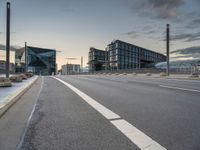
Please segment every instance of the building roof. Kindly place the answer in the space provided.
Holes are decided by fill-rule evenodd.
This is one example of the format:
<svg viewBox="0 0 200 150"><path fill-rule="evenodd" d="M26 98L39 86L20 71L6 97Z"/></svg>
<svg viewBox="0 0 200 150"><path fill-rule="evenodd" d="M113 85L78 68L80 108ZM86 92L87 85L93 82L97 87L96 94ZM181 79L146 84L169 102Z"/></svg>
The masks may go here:
<svg viewBox="0 0 200 150"><path fill-rule="evenodd" d="M134 46L138 48L144 49L144 50L148 51L159 54L165 56L164 54L157 52L156 52L152 50L147 49L133 44L129 43L119 40L114 40L111 44L115 42L120 42L125 43L129 45ZM109 43L109 45L110 45L110 44Z"/></svg>
<svg viewBox="0 0 200 150"><path fill-rule="evenodd" d="M55 51L56 53L56 50L54 49L41 48L37 47L28 46L26 47L34 50L34 51L38 51L38 54L41 50L41 52L48 51Z"/></svg>

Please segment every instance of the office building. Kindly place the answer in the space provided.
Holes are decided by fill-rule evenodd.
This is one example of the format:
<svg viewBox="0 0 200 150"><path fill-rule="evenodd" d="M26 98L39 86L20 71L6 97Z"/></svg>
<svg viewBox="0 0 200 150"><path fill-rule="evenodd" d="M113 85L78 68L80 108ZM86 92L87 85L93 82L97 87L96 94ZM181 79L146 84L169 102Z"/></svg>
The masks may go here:
<svg viewBox="0 0 200 150"><path fill-rule="evenodd" d="M96 71L105 70L105 67L107 55L108 53L104 50L97 49L93 47L91 47L89 51L88 62L89 67L89 71Z"/></svg>
<svg viewBox="0 0 200 150"><path fill-rule="evenodd" d="M80 73L81 69L80 70L80 65L78 64L65 64L67 65L62 65L62 75L65 75L76 74Z"/></svg>
<svg viewBox="0 0 200 150"><path fill-rule="evenodd" d="M0 60L0 74L5 74L6 72L6 61L4 60ZM11 62L9 66L10 73L15 73L15 67L14 63Z"/></svg>
<svg viewBox="0 0 200 150"><path fill-rule="evenodd" d="M153 64L160 62L166 61L166 56L162 54L156 52L131 44L118 40L116 40L112 42L107 46L106 50L108 53L108 61L107 68L111 70L129 69L138 68L148 68L153 66Z"/></svg>
<svg viewBox="0 0 200 150"><path fill-rule="evenodd" d="M16 72L26 72L24 71L33 72L34 74L43 75L49 75L56 74L56 69L57 71L56 64L56 50L50 49L46 49L42 48L34 47L27 46L26 54L25 52L25 48L23 48L16 50L15 56ZM28 59L25 59L26 58Z"/></svg>

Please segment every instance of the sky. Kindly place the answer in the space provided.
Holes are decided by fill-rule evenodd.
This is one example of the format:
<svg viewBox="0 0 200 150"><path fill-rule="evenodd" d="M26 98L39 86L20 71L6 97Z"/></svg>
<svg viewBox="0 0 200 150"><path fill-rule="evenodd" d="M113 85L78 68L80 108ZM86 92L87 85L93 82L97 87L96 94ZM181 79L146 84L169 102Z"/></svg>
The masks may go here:
<svg viewBox="0 0 200 150"><path fill-rule="evenodd" d="M200 47L200 0L9 0L11 3L11 45L23 47L25 41L31 46L54 49L62 52L57 52L57 61L59 69L62 64L71 63L79 63L82 55L84 59L84 66L87 66L89 48L93 47L104 50L109 43L116 39L124 41L155 51L162 53L165 53L166 49L165 38L166 24L170 24L170 32L171 38L170 51L194 47ZM5 34L6 12L6 0L0 0L0 44L5 45ZM77 60L66 60L67 57L77 58Z"/></svg>

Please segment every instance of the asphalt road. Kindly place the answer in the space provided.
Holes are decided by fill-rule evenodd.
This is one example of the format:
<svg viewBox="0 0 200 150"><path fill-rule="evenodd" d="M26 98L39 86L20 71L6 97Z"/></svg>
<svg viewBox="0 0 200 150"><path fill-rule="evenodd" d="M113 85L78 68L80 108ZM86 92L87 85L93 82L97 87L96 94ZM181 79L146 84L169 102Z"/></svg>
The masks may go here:
<svg viewBox="0 0 200 150"><path fill-rule="evenodd" d="M41 93L38 86L36 93L30 91L35 91L34 87L30 89L28 97L22 97L0 120L0 150L13 149L13 146L6 146L6 140L13 139L14 142L10 144L24 150L41 150L45 149L54 150L120 150L139 149L136 143L128 138L125 133L114 126L112 122L119 121L123 119L149 137L167 149L172 150L200 150L200 81L181 80L165 79L146 77L127 76L123 75L119 76L113 75L108 76L102 75L86 75L82 76L58 76L58 78L73 86L71 89L67 86L54 78L50 77L44 77L40 83L42 86ZM114 119L108 119L100 113L102 109L96 109L83 100L85 98L90 100L91 98L103 106L120 116L120 118ZM18 119L17 125L22 124L20 127L20 132L13 126L18 133L12 136L12 132L5 131L3 135L2 132L8 126L8 122L13 123L13 120ZM30 115L30 122L26 122L27 127L24 120L28 117L11 117L13 112L19 106L18 112L25 112ZM29 99L34 94L36 99L36 107L34 107L33 100L29 100L28 108L19 104L25 99ZM77 95L77 89L83 92ZM31 115L31 110L35 112ZM141 139L145 144L145 139ZM72 91L73 87L77 88ZM15 144L18 140L18 145ZM35 96L39 94L39 97ZM85 96L86 94L90 97Z"/></svg>
<svg viewBox="0 0 200 150"><path fill-rule="evenodd" d="M120 116L152 138L167 149L172 150L200 150L200 81L182 80L176 80L145 77L121 76L117 76L113 75L109 76L96 75L94 76L61 76L60 78L73 85L105 106L114 112L120 115Z"/></svg>
<svg viewBox="0 0 200 150"><path fill-rule="evenodd" d="M38 89L41 87L41 83L42 79L40 78L33 84L32 88L27 91L20 99L20 100L15 103L0 119L0 150L14 150L20 142L22 136L27 125L27 121L30 115L34 104L35 104L38 93Z"/></svg>

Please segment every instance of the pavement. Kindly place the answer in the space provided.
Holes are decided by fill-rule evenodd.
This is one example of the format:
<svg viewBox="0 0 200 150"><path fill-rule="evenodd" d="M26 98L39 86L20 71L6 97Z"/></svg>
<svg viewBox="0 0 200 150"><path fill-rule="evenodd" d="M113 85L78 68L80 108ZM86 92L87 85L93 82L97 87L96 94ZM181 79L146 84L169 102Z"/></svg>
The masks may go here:
<svg viewBox="0 0 200 150"><path fill-rule="evenodd" d="M36 101L38 90L41 86L41 78L39 78L27 92L9 109L6 112L0 119L0 150L15 150L20 142L20 141L25 130L27 125L27 122L31 113L33 107Z"/></svg>
<svg viewBox="0 0 200 150"><path fill-rule="evenodd" d="M162 150L166 149L173 150L200 150L200 144L200 81L196 80L158 78L141 76L125 75L76 75L72 76L43 77L37 82L41 87L32 88L3 116L4 120L0 119L0 149L5 150L10 149L35 150L51 149L68 150L130 150L128 149ZM13 134L7 126L11 126L17 134ZM28 106L20 104L22 102L30 103ZM9 144L5 141L11 141L16 141ZM18 118L11 114L19 114ZM21 117L24 111L27 115ZM13 124L21 129L15 128Z"/></svg>
<svg viewBox="0 0 200 150"><path fill-rule="evenodd" d="M12 87L4 87L0 88L0 103L5 101L7 97L15 93L25 87L32 82L38 77L36 76L34 76L32 77L27 80L23 80L22 82L12 83Z"/></svg>

